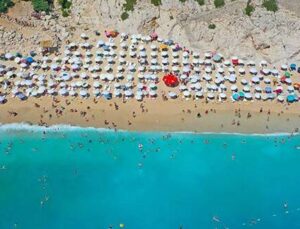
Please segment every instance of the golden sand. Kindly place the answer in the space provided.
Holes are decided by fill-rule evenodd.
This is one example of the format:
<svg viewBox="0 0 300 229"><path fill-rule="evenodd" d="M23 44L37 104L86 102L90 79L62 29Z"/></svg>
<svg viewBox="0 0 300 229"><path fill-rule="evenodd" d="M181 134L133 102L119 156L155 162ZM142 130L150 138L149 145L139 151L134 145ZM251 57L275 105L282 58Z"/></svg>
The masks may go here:
<svg viewBox="0 0 300 229"><path fill-rule="evenodd" d="M221 103L206 103L202 101L183 101L179 99L164 101L159 99L151 100L141 103L131 100L124 103L122 99L109 101L100 100L96 103L91 99L66 98L58 97L55 103L51 97L44 97L40 98L32 98L28 101L20 101L16 99L10 99L6 104L1 105L0 120L1 124L25 122L33 124L44 125L66 124L76 126L120 129L144 131L181 131L204 132L226 132L249 133L258 133L295 132L300 126L300 104L295 104L287 105L271 102L249 102L233 103L229 102Z"/></svg>

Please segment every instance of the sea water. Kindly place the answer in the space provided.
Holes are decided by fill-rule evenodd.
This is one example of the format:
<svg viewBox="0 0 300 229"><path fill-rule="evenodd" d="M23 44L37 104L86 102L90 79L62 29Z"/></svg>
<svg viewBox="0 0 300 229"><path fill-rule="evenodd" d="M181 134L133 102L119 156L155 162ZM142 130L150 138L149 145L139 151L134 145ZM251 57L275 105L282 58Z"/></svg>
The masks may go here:
<svg viewBox="0 0 300 229"><path fill-rule="evenodd" d="M92 129L37 129L27 128L0 128L0 229L17 228L36 229L61 228L67 229L86 228L105 229L110 228L151 229L250 228L300 228L300 136L280 135L261 136L257 135L205 134L179 133L157 133L117 132Z"/></svg>

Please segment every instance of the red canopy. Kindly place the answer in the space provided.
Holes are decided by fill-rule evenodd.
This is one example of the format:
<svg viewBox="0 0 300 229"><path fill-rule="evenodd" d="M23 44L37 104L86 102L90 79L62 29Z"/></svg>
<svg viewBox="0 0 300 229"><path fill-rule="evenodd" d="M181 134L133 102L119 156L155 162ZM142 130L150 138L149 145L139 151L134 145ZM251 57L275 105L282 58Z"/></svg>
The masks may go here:
<svg viewBox="0 0 300 229"><path fill-rule="evenodd" d="M165 82L166 86L170 87L174 87L178 86L179 82L178 78L174 75L172 74L168 74L163 77L164 84Z"/></svg>

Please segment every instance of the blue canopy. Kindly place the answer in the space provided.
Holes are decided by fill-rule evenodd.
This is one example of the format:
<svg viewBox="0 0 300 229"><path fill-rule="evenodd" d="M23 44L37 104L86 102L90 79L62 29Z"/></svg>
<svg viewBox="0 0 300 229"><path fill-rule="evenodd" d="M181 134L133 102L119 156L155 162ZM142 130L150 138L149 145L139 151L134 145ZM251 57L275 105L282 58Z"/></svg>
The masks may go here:
<svg viewBox="0 0 300 229"><path fill-rule="evenodd" d="M272 93L272 88L270 87L266 87L265 90L266 93Z"/></svg>
<svg viewBox="0 0 300 229"><path fill-rule="evenodd" d="M166 40L164 43L169 46L173 45L174 43L174 41L172 40Z"/></svg>
<svg viewBox="0 0 300 229"><path fill-rule="evenodd" d="M292 71L296 71L297 67L296 64L292 64L291 63L290 68Z"/></svg>
<svg viewBox="0 0 300 229"><path fill-rule="evenodd" d="M30 64L34 62L34 59L31 57L27 57L26 60L26 62Z"/></svg>
<svg viewBox="0 0 300 229"><path fill-rule="evenodd" d="M220 61L222 57L218 54L217 54L213 56L213 60L216 62L219 62Z"/></svg>
<svg viewBox="0 0 300 229"><path fill-rule="evenodd" d="M292 95L288 95L287 98L287 102L291 102L291 103L295 101L295 96L291 94Z"/></svg>
<svg viewBox="0 0 300 229"><path fill-rule="evenodd" d="M21 100L25 100L26 98L26 97L23 93L19 93L15 95Z"/></svg>
<svg viewBox="0 0 300 229"><path fill-rule="evenodd" d="M240 96L238 93L234 93L232 96L232 97L235 101L239 100Z"/></svg>

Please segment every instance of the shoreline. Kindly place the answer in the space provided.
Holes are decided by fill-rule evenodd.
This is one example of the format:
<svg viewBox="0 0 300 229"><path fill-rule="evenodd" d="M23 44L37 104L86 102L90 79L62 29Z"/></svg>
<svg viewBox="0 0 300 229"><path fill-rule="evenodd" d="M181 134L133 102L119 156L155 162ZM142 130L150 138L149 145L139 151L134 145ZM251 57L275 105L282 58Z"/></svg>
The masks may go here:
<svg viewBox="0 0 300 229"><path fill-rule="evenodd" d="M42 126L34 124L24 123L12 123L6 124L0 123L0 131L6 132L11 131L24 131L37 132L46 131L50 132L67 131L67 132L72 131L95 131L99 132L122 133L127 133L158 134L173 134L178 135L182 134L191 135L224 135L247 136L258 136L256 137L272 136L276 137L277 136L299 136L300 134L299 132L295 133L286 132L262 133L249 133L227 132L204 132L182 131L144 131L120 129L116 130L105 128L90 127L86 127L64 124L59 124L47 126Z"/></svg>
<svg viewBox="0 0 300 229"><path fill-rule="evenodd" d="M300 124L300 104L292 104L288 106L271 102L239 103L232 103L228 102L220 103L206 103L202 101L165 101L149 100L143 103L132 101L128 101L124 103L120 100L104 101L101 100L96 102L91 99L81 100L70 100L63 98L59 98L58 101L46 96L46 98L35 98L29 101L20 102L16 99L11 99L8 103L1 105L1 110L0 123L5 125L17 123L21 125L25 123L38 126L49 126L62 125L83 128L100 128L107 130L149 132L177 132L200 133L229 133L252 134L293 133L299 132ZM15 113L18 115L11 115Z"/></svg>

